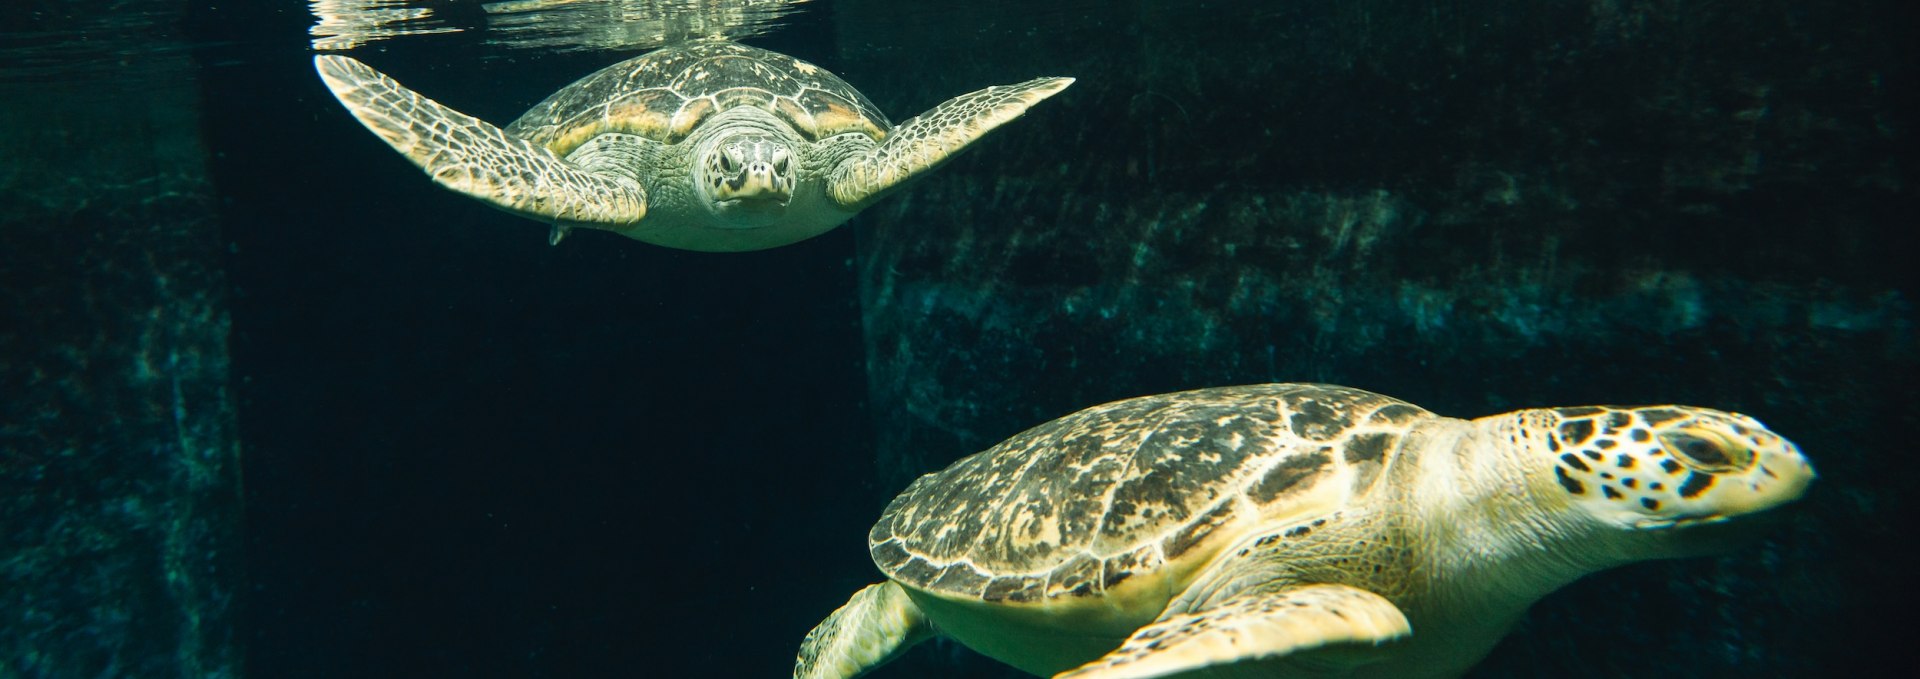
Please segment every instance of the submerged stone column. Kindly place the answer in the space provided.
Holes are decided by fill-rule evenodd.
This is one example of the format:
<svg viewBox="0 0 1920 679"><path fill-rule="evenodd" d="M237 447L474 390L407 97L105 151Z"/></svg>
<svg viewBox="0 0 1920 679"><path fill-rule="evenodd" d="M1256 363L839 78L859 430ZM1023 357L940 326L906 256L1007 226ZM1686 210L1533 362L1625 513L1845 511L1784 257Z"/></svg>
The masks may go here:
<svg viewBox="0 0 1920 679"><path fill-rule="evenodd" d="M227 293L221 236L198 129L199 94L190 57L145 43L108 47L119 56L103 63L10 61L0 79L0 336L0 677L233 677L241 668L233 599L238 587L240 500L238 445L229 382ZM31 63L56 63L40 74L26 70Z"/></svg>

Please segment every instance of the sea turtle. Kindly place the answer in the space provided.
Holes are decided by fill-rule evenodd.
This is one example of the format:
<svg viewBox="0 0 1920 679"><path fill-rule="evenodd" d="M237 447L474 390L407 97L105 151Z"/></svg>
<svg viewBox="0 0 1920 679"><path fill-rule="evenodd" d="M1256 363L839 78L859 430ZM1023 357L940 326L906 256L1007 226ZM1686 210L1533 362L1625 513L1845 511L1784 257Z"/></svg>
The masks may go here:
<svg viewBox="0 0 1920 679"><path fill-rule="evenodd" d="M1329 385L1274 384L1218 388L1136 398L1098 406L1038 426L914 482L888 506L867 537L872 558L890 580L862 589L808 634L797 655L796 679L854 677L938 632L1033 675L1078 679L1184 676L1452 678L1482 658L1534 600L1587 573L1632 561L1712 552L1751 532L1757 516L1802 496L1815 474L1796 446L1745 415L1688 406L1542 408L1462 421L1371 392Z"/></svg>
<svg viewBox="0 0 1920 679"><path fill-rule="evenodd" d="M769 248L803 240L835 227L894 188L942 164L982 136L1071 84L1072 78L1046 77L958 96L896 127L863 95L831 72L790 56L715 38L684 42L609 66L560 89L503 130L425 98L359 61L340 55L318 55L314 64L322 80L356 118L442 185L515 214L552 223L554 243L572 227L607 229L645 242L690 250L739 251Z"/></svg>

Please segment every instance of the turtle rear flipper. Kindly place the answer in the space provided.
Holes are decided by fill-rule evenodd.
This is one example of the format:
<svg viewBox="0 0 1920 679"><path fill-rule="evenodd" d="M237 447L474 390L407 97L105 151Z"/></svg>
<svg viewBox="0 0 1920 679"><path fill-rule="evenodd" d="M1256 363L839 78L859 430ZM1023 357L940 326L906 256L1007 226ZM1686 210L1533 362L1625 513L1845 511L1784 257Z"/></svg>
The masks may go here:
<svg viewBox="0 0 1920 679"><path fill-rule="evenodd" d="M1074 82L1073 78L1047 77L1007 86L995 86L953 98L895 128L876 146L840 165L830 177L829 191L834 201L847 208L857 209L916 176L937 167L995 128L1020 116L1030 107L1063 90Z"/></svg>
<svg viewBox="0 0 1920 679"><path fill-rule="evenodd" d="M499 128L428 99L357 60L337 55L320 55L315 58L315 68L330 90L357 119L443 186L519 215L547 221L618 227L638 222L646 213L646 192L633 178L611 173L586 171L559 158L548 149L509 135Z"/></svg>
<svg viewBox="0 0 1920 679"><path fill-rule="evenodd" d="M800 647L793 674L793 679L849 679L890 661L909 648L933 635L932 627L920 610L897 584L890 581L868 586L853 595L847 603L832 613L809 633Z"/></svg>
<svg viewBox="0 0 1920 679"><path fill-rule="evenodd" d="M1320 584L1316 585L1255 587L1235 594L1204 609L1167 616L1135 632L1121 647L1090 663L1057 675L1053 679L1140 679L1170 675L1216 665L1278 657L1340 643L1379 644L1409 635L1412 629L1403 613L1383 596L1345 585ZM1356 656L1301 658L1303 665L1319 668L1328 664L1357 665L1374 659L1363 654Z"/></svg>

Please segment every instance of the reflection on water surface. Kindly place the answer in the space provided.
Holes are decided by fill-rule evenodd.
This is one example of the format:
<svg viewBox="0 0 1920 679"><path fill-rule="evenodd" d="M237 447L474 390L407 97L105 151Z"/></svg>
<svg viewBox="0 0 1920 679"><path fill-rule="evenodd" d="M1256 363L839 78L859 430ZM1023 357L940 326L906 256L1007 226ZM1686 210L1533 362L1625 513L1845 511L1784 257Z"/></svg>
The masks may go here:
<svg viewBox="0 0 1920 679"><path fill-rule="evenodd" d="M722 35L737 39L766 33L809 0L516 0L483 3L424 0L311 0L310 7L316 21L310 30L315 50L343 50L397 36L468 31L481 32L489 44L557 51L588 50L646 50L686 37Z"/></svg>

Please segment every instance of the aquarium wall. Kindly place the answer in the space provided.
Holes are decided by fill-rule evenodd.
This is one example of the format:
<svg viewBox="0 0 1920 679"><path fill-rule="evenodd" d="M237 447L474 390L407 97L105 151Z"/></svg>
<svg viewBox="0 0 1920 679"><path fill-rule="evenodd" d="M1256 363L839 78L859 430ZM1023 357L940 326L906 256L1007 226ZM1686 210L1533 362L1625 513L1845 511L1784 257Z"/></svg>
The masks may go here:
<svg viewBox="0 0 1920 679"><path fill-rule="evenodd" d="M239 458L227 350L229 325L223 242L200 134L200 93L196 62L171 30L179 12L131 3L71 3L9 9L7 61L0 69L0 677L229 677L238 675Z"/></svg>
<svg viewBox="0 0 1920 679"><path fill-rule="evenodd" d="M1074 75L1080 81L926 181L869 209L855 225L877 475L892 488L1029 426L1096 403L1148 393L1263 381L1331 382L1371 389L1463 418L1540 405L1679 402L1746 411L1800 443L1823 474L1802 515L1764 545L1723 558L1648 565L1593 578L1548 601L1478 672L1480 676L1547 676L1580 661L1579 676L1723 675L1737 672L1789 676L1851 661L1842 650L1892 641L1843 621L1898 614L1878 593L1903 579L1887 547L1905 534L1916 484L1873 471L1908 448L1901 433L1920 419L1911 273L1912 171L1913 51L1898 30L1899 3L1428 3L1082 3L958 22L942 12L885 12L883 2L835 2L842 72L890 112L913 113L961 91L1043 75Z"/></svg>

